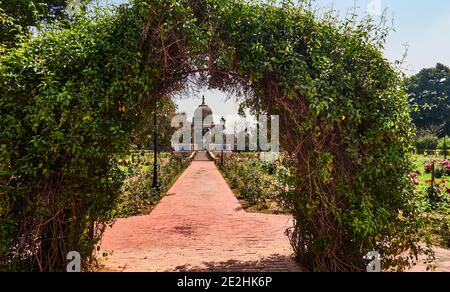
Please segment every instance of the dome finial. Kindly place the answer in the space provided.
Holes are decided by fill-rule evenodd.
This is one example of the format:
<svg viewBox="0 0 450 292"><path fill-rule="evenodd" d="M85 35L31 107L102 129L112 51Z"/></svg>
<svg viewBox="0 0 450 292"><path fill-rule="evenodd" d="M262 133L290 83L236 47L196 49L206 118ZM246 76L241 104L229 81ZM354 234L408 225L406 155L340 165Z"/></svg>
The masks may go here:
<svg viewBox="0 0 450 292"><path fill-rule="evenodd" d="M206 105L205 102L205 97L203 94L202 99L202 105Z"/></svg>

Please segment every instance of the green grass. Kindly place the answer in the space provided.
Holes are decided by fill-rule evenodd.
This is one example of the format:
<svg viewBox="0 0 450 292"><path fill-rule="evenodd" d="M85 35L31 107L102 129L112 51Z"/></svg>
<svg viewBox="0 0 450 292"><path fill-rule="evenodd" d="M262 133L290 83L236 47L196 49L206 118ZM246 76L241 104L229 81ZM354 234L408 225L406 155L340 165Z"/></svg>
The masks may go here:
<svg viewBox="0 0 450 292"><path fill-rule="evenodd" d="M431 186L431 183L425 181L432 179L431 173L426 173L424 167L425 163L430 161L433 159L443 160L443 157L436 157L421 155L413 155L413 158L414 170L418 175L418 179L419 185L417 188L420 190L425 189L430 186ZM446 183L446 185L445 183L446 188L450 188L450 176L443 176L442 178L436 179L436 182L440 182L445 179Z"/></svg>
<svg viewBox="0 0 450 292"><path fill-rule="evenodd" d="M427 190L431 185L429 181L432 177L431 173L426 173L424 167L425 163L429 162L433 159L437 159L436 164L443 160L443 157L436 157L421 155L415 155L412 157L414 170L418 175L417 180L419 184L416 188L417 190L415 199L417 204L422 207L423 211L422 216L428 220L422 231L424 237L430 238L433 245L448 248L450 247L450 219L449 215L450 207L447 200L438 204L429 202ZM436 178L436 183L441 183L444 179L445 183L445 188L450 188L450 176L444 176L440 178Z"/></svg>

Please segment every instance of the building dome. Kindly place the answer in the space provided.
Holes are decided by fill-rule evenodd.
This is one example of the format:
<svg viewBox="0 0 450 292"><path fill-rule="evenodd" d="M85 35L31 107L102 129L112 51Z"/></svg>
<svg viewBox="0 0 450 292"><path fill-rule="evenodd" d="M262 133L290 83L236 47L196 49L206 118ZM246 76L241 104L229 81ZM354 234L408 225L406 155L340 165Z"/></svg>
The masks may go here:
<svg viewBox="0 0 450 292"><path fill-rule="evenodd" d="M200 120L200 116L202 121L205 121L207 117L210 117L211 121L212 119L213 113L211 108L205 103L205 98L203 95L203 100L201 105L195 110L194 115L194 119L199 120Z"/></svg>

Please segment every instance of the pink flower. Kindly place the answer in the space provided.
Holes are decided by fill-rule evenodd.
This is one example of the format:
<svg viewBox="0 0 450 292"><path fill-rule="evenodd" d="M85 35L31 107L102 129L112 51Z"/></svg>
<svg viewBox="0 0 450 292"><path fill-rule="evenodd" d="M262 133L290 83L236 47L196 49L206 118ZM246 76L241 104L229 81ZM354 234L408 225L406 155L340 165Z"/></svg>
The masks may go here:
<svg viewBox="0 0 450 292"><path fill-rule="evenodd" d="M428 162L424 164L424 169L426 172L430 172L432 168L433 164L432 162Z"/></svg>
<svg viewBox="0 0 450 292"><path fill-rule="evenodd" d="M443 160L441 163L442 166L447 169L450 170L450 161L448 160Z"/></svg>
<svg viewBox="0 0 450 292"><path fill-rule="evenodd" d="M414 185L418 186L419 184L418 180L417 182L417 177L418 177L417 173L412 172L411 174L410 172L410 177L412 180L414 184Z"/></svg>

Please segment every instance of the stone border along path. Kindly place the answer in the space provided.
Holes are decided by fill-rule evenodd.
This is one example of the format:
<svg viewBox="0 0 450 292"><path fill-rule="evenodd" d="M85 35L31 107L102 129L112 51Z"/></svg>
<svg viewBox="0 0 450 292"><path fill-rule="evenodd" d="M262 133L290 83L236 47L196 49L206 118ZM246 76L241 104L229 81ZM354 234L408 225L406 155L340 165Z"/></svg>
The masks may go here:
<svg viewBox="0 0 450 292"><path fill-rule="evenodd" d="M292 217L284 215L271 215L246 213L212 161L193 161L161 201L153 210L150 215L120 219L104 235L100 249L102 255L105 251L108 256L98 259L102 271L189 271L276 272L303 271L292 258L292 250L285 232L293 224ZM450 250L436 248L437 271L450 272ZM412 271L426 271L426 266L422 264L413 268Z"/></svg>
<svg viewBox="0 0 450 292"><path fill-rule="evenodd" d="M108 255L99 261L103 271L228 271L275 272L302 271L292 257L292 250L285 232L293 223L291 216L281 215L249 214L245 212L213 162L209 161L193 161L165 196L149 215L117 220L113 227L107 230L103 238L100 250Z"/></svg>

